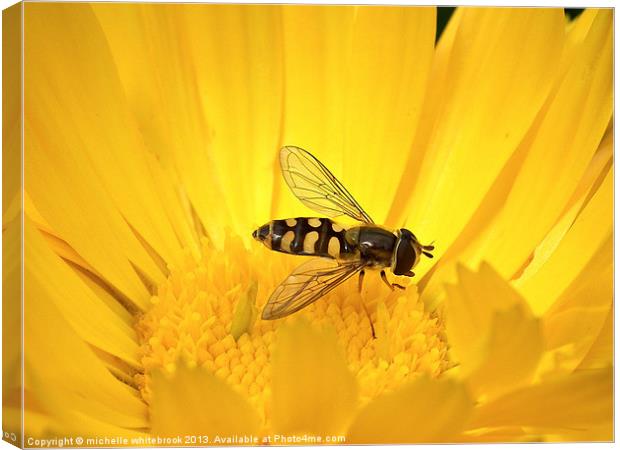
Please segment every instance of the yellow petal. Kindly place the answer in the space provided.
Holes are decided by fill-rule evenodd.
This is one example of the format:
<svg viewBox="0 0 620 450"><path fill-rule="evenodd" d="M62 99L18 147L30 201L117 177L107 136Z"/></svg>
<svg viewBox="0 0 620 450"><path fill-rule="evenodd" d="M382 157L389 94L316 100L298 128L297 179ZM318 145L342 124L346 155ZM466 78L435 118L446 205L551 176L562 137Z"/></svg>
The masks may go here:
<svg viewBox="0 0 620 450"><path fill-rule="evenodd" d="M543 339L541 327L539 320L522 310L518 305L508 310L495 313L486 343L486 354L482 363L468 377L467 381L472 390L478 394L493 397L529 381L534 374L543 351Z"/></svg>
<svg viewBox="0 0 620 450"><path fill-rule="evenodd" d="M495 312L507 310L518 305L523 310L527 310L527 306L517 293L487 265L483 263L478 274L459 266L459 286L448 286L447 314L450 319L447 324L447 331L451 342L462 358L471 357L478 351L478 342L484 336L484 331L488 331Z"/></svg>
<svg viewBox="0 0 620 450"><path fill-rule="evenodd" d="M429 272L422 277L418 284L421 290L421 298L428 309L434 309L444 297L443 287L446 282L455 282L457 278L457 268L460 263L469 263L467 252L472 245L487 228L489 224L489 219L495 217L501 209L506 197L509 193L513 182L518 174L528 149L531 141L531 130L511 156L468 223L461 231L458 237L449 247Z"/></svg>
<svg viewBox="0 0 620 450"><path fill-rule="evenodd" d="M132 327L121 319L100 300L59 257L50 250L40 233L30 222L26 222L25 229L25 269L28 273L28 289L34 289L48 301L53 303L76 331L81 339L97 347L130 363L135 367L139 366L137 358L138 347L136 334Z"/></svg>
<svg viewBox="0 0 620 450"><path fill-rule="evenodd" d="M22 351L21 338L23 327L21 310L22 306L22 231L22 197L21 107L21 98L22 86L20 65L21 67L22 19L23 4L20 3L4 10L2 14L3 105L2 128L2 177L2 223L3 227L2 242L2 386L3 409L2 428L6 434L4 439L15 445L22 446L21 438L22 422ZM11 432L16 440L11 439Z"/></svg>
<svg viewBox="0 0 620 450"><path fill-rule="evenodd" d="M360 411L347 433L347 443L356 444L374 444L379 443L394 444L440 442L450 442L461 432L470 414L473 404L464 386L452 380L433 380L426 378L421 378L393 392L376 398Z"/></svg>
<svg viewBox="0 0 620 450"><path fill-rule="evenodd" d="M613 316L614 312L613 308L610 308L603 326L600 332L578 367L578 370L608 367L612 365L614 356L613 347Z"/></svg>
<svg viewBox="0 0 620 450"><path fill-rule="evenodd" d="M346 185L350 181L343 178L344 117L345 99L343 93L348 73L345 56L351 51L350 45L356 9L344 6L286 5L282 7L282 38L285 78L284 83L282 135L282 143L296 145L311 151ZM278 173L275 182L273 216L278 217L308 216L309 212L291 194ZM357 198L362 204L365 199ZM274 165L274 171L280 168Z"/></svg>
<svg viewBox="0 0 620 450"><path fill-rule="evenodd" d="M343 350L339 347L336 335L330 331L317 331L302 320L279 329L272 360L273 382L273 428L276 432L284 434L309 433L319 435L338 434L343 432L351 418L357 403L357 388L354 377L347 368Z"/></svg>
<svg viewBox="0 0 620 450"><path fill-rule="evenodd" d="M482 264L479 273L473 273L461 266L459 275L460 283L456 286L447 286L447 334L455 354L469 385L477 395L495 396L528 381L535 371L543 349L542 334L538 320L534 318L528 306L518 293L487 264Z"/></svg>
<svg viewBox="0 0 620 450"><path fill-rule="evenodd" d="M601 10L597 8L587 8L574 20L569 23L566 28L566 41L563 53L563 59L562 63L565 70L570 65L570 61L578 47L583 43L596 17Z"/></svg>
<svg viewBox="0 0 620 450"><path fill-rule="evenodd" d="M21 430L23 429L22 414L23 405L22 400L23 385L22 378L22 357L23 353L22 340L23 325L22 318L22 229L21 201L19 201L18 215L13 215L11 220L3 222L2 245L2 410L2 427L4 432L9 433L9 439L4 438L15 445L21 445ZM16 23L21 21L20 12L21 6L17 5L3 13L3 22L5 33L12 28L12 33L20 30ZM5 146L3 156L12 151ZM12 442L10 433L14 433L16 440ZM8 170L6 158L4 162L4 170ZM8 186L3 184L3 194ZM4 46L8 34L4 34ZM22 199L19 194L17 198Z"/></svg>
<svg viewBox="0 0 620 450"><path fill-rule="evenodd" d="M561 434L552 435L546 440L552 442L567 442L571 443L576 442L613 442L614 438L614 425L613 421L609 421L600 425L594 425L590 426L585 429L579 429L563 430Z"/></svg>
<svg viewBox="0 0 620 450"><path fill-rule="evenodd" d="M249 238L252 227L269 220L274 160L280 141L282 90L281 20L278 6L255 5L101 5L93 6L110 44L132 109L147 143L162 159L164 165L175 172L187 193L189 201L217 246L225 227L230 227L243 237Z"/></svg>
<svg viewBox="0 0 620 450"><path fill-rule="evenodd" d="M224 382L205 369L192 369L180 366L171 374L160 372L153 373L152 386L152 399L150 411L152 434L163 436L191 435L203 439L207 435L212 438L216 436L252 435L258 432L260 424L258 415L241 395L233 390ZM194 445L204 446L211 443L207 441L196 441Z"/></svg>
<svg viewBox="0 0 620 450"><path fill-rule="evenodd" d="M105 446L109 447L136 446L141 444L149 435L143 431L141 431L114 426L91 417L86 414L70 412L66 414L62 421L58 423L55 427L51 427L51 434L72 436L86 438L85 443L91 446ZM63 398L56 398L60 405Z"/></svg>
<svg viewBox="0 0 620 450"><path fill-rule="evenodd" d="M24 311L25 343L25 388L29 390L35 398L44 402L47 409L54 418L66 417L65 414L79 413L114 426L130 428L147 427L146 407L139 397L138 392L113 376L75 331L49 298L46 286L26 265L25 284L28 288L25 293ZM55 390L54 397L50 397L47 391Z"/></svg>
<svg viewBox="0 0 620 450"><path fill-rule="evenodd" d="M524 281L519 288L537 313L542 314L557 300L559 296L577 276L585 270L590 262L610 238L613 225L613 171L611 167L607 173L604 180L594 195L581 212L556 249L546 262L535 274Z"/></svg>
<svg viewBox="0 0 620 450"><path fill-rule="evenodd" d="M21 391L22 383L22 369L21 365L22 351L21 339L22 331L22 262L22 223L19 215L8 223L4 224L2 239L2 326L2 382L4 398L8 398L10 391Z"/></svg>
<svg viewBox="0 0 620 450"><path fill-rule="evenodd" d="M531 253L561 217L565 210L573 207L574 211L564 214L564 222L553 232L561 237L579 209L575 202L584 200L583 188L593 183L591 171L602 170L601 164L591 164L592 157L608 124L611 112L611 88L610 79L609 16L599 11L597 19L589 33L585 33L586 41L579 41L571 34L575 50L568 52L572 59L565 63L545 104L521 143L502 170L469 222L425 281L422 297L426 304L434 305L441 297L441 282L454 280L456 276L454 265L455 261L467 261L468 267L475 267L478 262L484 259L490 262L506 278L516 278L523 267L528 264ZM585 102L592 105L585 113L582 106ZM554 248L547 243L547 251Z"/></svg>
<svg viewBox="0 0 620 450"><path fill-rule="evenodd" d="M597 151L585 172L576 189L567 203L563 214L535 250L532 260L528 262L523 272L516 274L515 286L523 286L529 278L535 275L553 254L566 235L585 205L597 191L604 180L612 163L613 153L613 127L609 127Z"/></svg>
<svg viewBox="0 0 620 450"><path fill-rule="evenodd" d="M404 165L411 150L411 143L416 129L433 57L436 20L435 8L385 6L356 7L356 14L351 33L350 49L345 57L349 68L341 94L345 100L343 114L333 120L339 121L344 141L344 160L341 179L361 203L377 223L384 223L390 204L389 199L393 198ZM288 93L295 96L305 95L303 92ZM360 175L368 172L367 176Z"/></svg>
<svg viewBox="0 0 620 450"><path fill-rule="evenodd" d="M476 249L468 257L469 261L483 258L492 263L503 276L511 277L527 258L556 221L578 184L594 154L609 122L612 111L612 80L611 11L601 11L595 20L588 35L576 54L569 71L560 81L534 136L524 162L502 207L501 213L478 242L471 244Z"/></svg>
<svg viewBox="0 0 620 450"><path fill-rule="evenodd" d="M446 78L431 79L431 83L442 83L443 90L430 88L430 92L440 92L437 98L428 98L428 105L438 101L442 107L424 105L437 113L431 117L422 112L422 120L412 148L423 153L423 157L415 169L405 173L389 214L391 222L399 223L409 213L407 223L423 241L434 239L439 256L443 253L465 225L502 168L530 126L548 93L557 70L563 41L564 27L563 11L559 9L466 8L461 15L451 51ZM429 264L418 269L416 273L428 271ZM442 41L439 46L448 44L450 40Z"/></svg>
<svg viewBox="0 0 620 450"><path fill-rule="evenodd" d="M177 29L184 29L183 23L179 23L179 9L184 5L153 5L105 4L91 4L108 42L131 112L139 127L146 146L161 163L160 173L161 181L159 185L162 198L173 207L177 195L182 196L183 204L176 206L170 213L173 218L183 214L202 219L192 220L192 227L186 227L184 221L174 220L179 236L186 236L205 231L212 237L218 237L217 230L225 223L231 222L227 212L228 207L223 201L223 193L217 182L217 177L205 149L209 139L195 83L192 77L193 71L186 67L194 65L191 60L177 53L178 47L170 47L165 44L185 36ZM161 12L155 17L157 8Z"/></svg>
<svg viewBox="0 0 620 450"><path fill-rule="evenodd" d="M26 408L24 411L24 420L28 425L28 435L35 438L42 437L49 433L51 420L48 416L38 411L34 411L30 409ZM19 415L21 416L21 411L19 411Z"/></svg>
<svg viewBox="0 0 620 450"><path fill-rule="evenodd" d="M116 440L115 444L129 446L132 438L147 437L145 433L135 430L133 426L120 426L110 422L109 418L101 415L96 405L92 410L84 409L79 395L63 390L46 387L40 376L31 370L28 371L30 388L35 390L37 405L41 406L42 412L30 409L26 409L24 422L26 438L31 437L49 438L59 436L76 439L78 437L85 439L83 443L90 446L101 446L113 444L113 442L99 441L90 441L87 439L101 439L105 437ZM26 392L27 403L32 403L34 396Z"/></svg>
<svg viewBox="0 0 620 450"><path fill-rule="evenodd" d="M26 50L26 66L38 69L25 71L25 80L29 87L25 100L26 133L25 187L38 212L62 239L66 241L105 278L139 306L145 306L147 292L136 270L154 282L162 281L165 270L160 260L175 261L182 246L172 223L185 218L171 217L167 205L171 198L161 199L152 157L146 151L135 124L129 113L107 44L89 5L54 5L34 4L27 6L26 31L29 37Z"/></svg>
<svg viewBox="0 0 620 450"><path fill-rule="evenodd" d="M225 224L237 231L240 236L250 239L250 230L259 223L263 223L269 218L273 177L279 175L272 170L277 150L281 143L283 80L283 63L281 49L281 18L279 6L259 5L201 5L199 12L195 7L185 12L187 41L193 60L196 79L209 133L209 153L218 170L219 183L228 202L232 223ZM210 220L211 211L206 211L203 221Z"/></svg>
<svg viewBox="0 0 620 450"><path fill-rule="evenodd" d="M532 427L547 432L554 430L560 431L578 428L585 429L611 421L613 417L613 374L611 369L602 369L581 372L550 379L542 383L515 391L477 408L470 424L471 428L518 426Z"/></svg>
<svg viewBox="0 0 620 450"><path fill-rule="evenodd" d="M584 269L571 283L557 301L544 316L544 325L547 349L557 349L558 355L562 360L559 369L571 371L579 365L601 332L611 308L613 299L613 240L610 235L607 241L592 258L589 263Z"/></svg>
<svg viewBox="0 0 620 450"><path fill-rule="evenodd" d="M490 431L485 430L481 431L467 432L457 438L459 443L495 443L518 442L522 442L535 441L540 439L539 436L532 435L520 427L507 427L503 428L493 429Z"/></svg>
<svg viewBox="0 0 620 450"><path fill-rule="evenodd" d="M383 222L389 205L385 200L393 195L417 125L433 52L435 28L435 12L433 8L312 6L289 5L282 8L285 82L282 143L299 145L311 151L332 170L376 221ZM277 172L275 180L274 215L305 215L309 214L290 193ZM358 175L370 171L371 177Z"/></svg>
<svg viewBox="0 0 620 450"><path fill-rule="evenodd" d="M3 91L2 142L3 146L2 159L3 166L2 171L2 206L3 226L20 214L22 199L21 187L22 183L22 175L21 129L22 125L21 106L22 78L21 74L22 52L22 16L23 6L19 4L4 10L2 15L3 25L2 55L3 65Z"/></svg>

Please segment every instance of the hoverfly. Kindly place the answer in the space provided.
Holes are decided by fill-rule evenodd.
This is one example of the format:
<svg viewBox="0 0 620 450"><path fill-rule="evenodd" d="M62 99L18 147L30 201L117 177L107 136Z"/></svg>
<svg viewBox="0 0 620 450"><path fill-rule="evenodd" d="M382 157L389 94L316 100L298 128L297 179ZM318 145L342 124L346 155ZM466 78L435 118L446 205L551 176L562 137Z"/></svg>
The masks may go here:
<svg viewBox="0 0 620 450"><path fill-rule="evenodd" d="M354 275L359 273L358 285L360 292L366 268L380 270L382 280L391 289L405 287L388 281L385 270L389 267L395 275L413 277L412 269L419 261L422 255L432 258L433 245L421 245L413 233L404 228L393 231L376 224L335 176L313 155L299 147L285 146L280 151L280 163L283 176L292 192L302 203L324 216L331 217L346 215L362 223L348 228L325 217L304 217L273 220L255 230L251 236L272 250L296 255L319 256L300 265L274 290L262 312L262 319L269 320L282 318L300 310L314 302ZM370 323L374 338L374 327L366 310Z"/></svg>

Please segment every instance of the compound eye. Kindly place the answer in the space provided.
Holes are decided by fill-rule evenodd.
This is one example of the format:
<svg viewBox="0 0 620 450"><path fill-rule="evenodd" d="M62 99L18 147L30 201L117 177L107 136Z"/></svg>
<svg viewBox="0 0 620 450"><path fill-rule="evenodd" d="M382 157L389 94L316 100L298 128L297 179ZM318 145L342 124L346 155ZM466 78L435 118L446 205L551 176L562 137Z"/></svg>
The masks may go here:
<svg viewBox="0 0 620 450"><path fill-rule="evenodd" d="M394 263L393 271L395 275L403 275L410 271L416 262L417 254L412 242L402 239L398 241L394 257L395 258Z"/></svg>

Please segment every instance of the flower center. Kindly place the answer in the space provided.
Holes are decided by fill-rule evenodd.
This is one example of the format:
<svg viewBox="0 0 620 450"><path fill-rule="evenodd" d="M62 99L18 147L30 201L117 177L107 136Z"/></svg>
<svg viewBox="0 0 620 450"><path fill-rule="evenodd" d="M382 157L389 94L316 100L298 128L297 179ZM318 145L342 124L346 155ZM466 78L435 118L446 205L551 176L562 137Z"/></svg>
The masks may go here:
<svg viewBox="0 0 620 450"><path fill-rule="evenodd" d="M157 295L152 297L152 306L138 321L136 326L141 344L141 360L145 374L136 376L143 397L148 403L150 398L150 372L159 369L173 371L176 364L182 361L188 365L205 367L246 397L262 416L265 421L269 421L270 391L270 358L278 328L281 324L302 316L318 327L334 327L350 368L357 378L362 403L421 374L437 377L449 364L442 322L425 312L413 284L405 291L391 291L372 272L366 275L361 297L355 280L350 280L305 309L284 319L273 321L261 321L259 312L273 290L296 265L304 262L298 257L280 254L270 254L262 245L247 250L238 239L228 239L223 251L215 250L204 241L200 260L188 254L180 267L173 267L167 280L158 287ZM370 325L362 304L362 297L376 327L377 339L372 338Z"/></svg>

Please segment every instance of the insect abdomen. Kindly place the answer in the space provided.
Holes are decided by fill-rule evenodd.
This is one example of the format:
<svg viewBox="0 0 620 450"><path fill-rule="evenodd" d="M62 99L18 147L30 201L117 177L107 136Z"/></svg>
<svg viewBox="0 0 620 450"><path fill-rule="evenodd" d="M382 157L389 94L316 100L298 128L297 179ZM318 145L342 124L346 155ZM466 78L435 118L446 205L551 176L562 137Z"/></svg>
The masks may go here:
<svg viewBox="0 0 620 450"><path fill-rule="evenodd" d="M353 250L345 239L345 231L343 227L326 218L291 218L289 219L274 220L260 227L253 232L253 237L272 250L290 254L319 256L339 259L352 252Z"/></svg>

